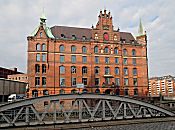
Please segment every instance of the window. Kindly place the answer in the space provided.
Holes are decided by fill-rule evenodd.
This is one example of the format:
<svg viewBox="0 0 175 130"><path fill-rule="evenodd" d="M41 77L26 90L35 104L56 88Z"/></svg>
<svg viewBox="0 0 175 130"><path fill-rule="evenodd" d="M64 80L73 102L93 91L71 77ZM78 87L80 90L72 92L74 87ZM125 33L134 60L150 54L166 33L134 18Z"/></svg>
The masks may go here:
<svg viewBox="0 0 175 130"><path fill-rule="evenodd" d="M110 84L110 78L105 78L105 84L108 84L106 85Z"/></svg>
<svg viewBox="0 0 175 130"><path fill-rule="evenodd" d="M135 68L133 68L133 75L136 76L137 74L137 69Z"/></svg>
<svg viewBox="0 0 175 130"><path fill-rule="evenodd" d="M49 95L49 91L47 90L43 90L43 95Z"/></svg>
<svg viewBox="0 0 175 130"><path fill-rule="evenodd" d="M72 40L76 40L76 36L74 35L72 35Z"/></svg>
<svg viewBox="0 0 175 130"><path fill-rule="evenodd" d="M119 68L117 67L115 67L115 74L118 75L119 75Z"/></svg>
<svg viewBox="0 0 175 130"><path fill-rule="evenodd" d="M116 86L120 86L120 79L119 78L115 78L115 84Z"/></svg>
<svg viewBox="0 0 175 130"><path fill-rule="evenodd" d="M82 62L85 63L87 63L87 57L85 56L82 57Z"/></svg>
<svg viewBox="0 0 175 130"><path fill-rule="evenodd" d="M127 50L125 49L123 49L123 55L126 56L127 54Z"/></svg>
<svg viewBox="0 0 175 130"><path fill-rule="evenodd" d="M40 71L40 66L41 65L37 64L35 66L35 73L39 73Z"/></svg>
<svg viewBox="0 0 175 130"><path fill-rule="evenodd" d="M114 35L114 41L117 41L117 35Z"/></svg>
<svg viewBox="0 0 175 130"><path fill-rule="evenodd" d="M136 87L134 90L134 96L138 96L138 89Z"/></svg>
<svg viewBox="0 0 175 130"><path fill-rule="evenodd" d="M82 83L85 85L87 85L87 78L82 78Z"/></svg>
<svg viewBox="0 0 175 130"><path fill-rule="evenodd" d="M67 37L63 34L61 34L61 38L65 38Z"/></svg>
<svg viewBox="0 0 175 130"><path fill-rule="evenodd" d="M46 54L42 54L42 61L45 62L46 62Z"/></svg>
<svg viewBox="0 0 175 130"><path fill-rule="evenodd" d="M128 75L128 68L124 68L124 75Z"/></svg>
<svg viewBox="0 0 175 130"><path fill-rule="evenodd" d="M108 64L109 64L109 57L105 57L105 63Z"/></svg>
<svg viewBox="0 0 175 130"><path fill-rule="evenodd" d="M97 65L95 68L95 74L99 74L99 67Z"/></svg>
<svg viewBox="0 0 175 130"><path fill-rule="evenodd" d="M133 85L136 86L137 86L137 78L133 78Z"/></svg>
<svg viewBox="0 0 175 130"><path fill-rule="evenodd" d="M98 35L99 34L95 33L95 40L98 40Z"/></svg>
<svg viewBox="0 0 175 130"><path fill-rule="evenodd" d="M71 68L71 73L76 73L76 68L77 67L73 66Z"/></svg>
<svg viewBox="0 0 175 130"><path fill-rule="evenodd" d="M35 86L39 86L40 84L40 77L35 77Z"/></svg>
<svg viewBox="0 0 175 130"><path fill-rule="evenodd" d="M95 56L95 63L98 64L99 62L99 57L97 56Z"/></svg>
<svg viewBox="0 0 175 130"><path fill-rule="evenodd" d="M132 51L132 56L136 56L136 52L134 48Z"/></svg>
<svg viewBox="0 0 175 130"><path fill-rule="evenodd" d="M98 53L98 46L95 46L94 49L94 53Z"/></svg>
<svg viewBox="0 0 175 130"><path fill-rule="evenodd" d="M95 86L98 86L100 84L99 79L100 78L95 78Z"/></svg>
<svg viewBox="0 0 175 130"><path fill-rule="evenodd" d="M44 42L42 45L42 51L46 51L46 44Z"/></svg>
<svg viewBox="0 0 175 130"><path fill-rule="evenodd" d="M105 32L103 35L103 39L104 41L108 41L109 40L109 36L108 33Z"/></svg>
<svg viewBox="0 0 175 130"><path fill-rule="evenodd" d="M40 61L40 54L36 54L36 61Z"/></svg>
<svg viewBox="0 0 175 130"><path fill-rule="evenodd" d="M110 74L110 68L109 67L105 67L105 74Z"/></svg>
<svg viewBox="0 0 175 130"><path fill-rule="evenodd" d="M127 87L128 83L128 78L124 78L124 85L126 85Z"/></svg>
<svg viewBox="0 0 175 130"><path fill-rule="evenodd" d="M65 90L62 89L60 90L59 91L60 94L65 94Z"/></svg>
<svg viewBox="0 0 175 130"><path fill-rule="evenodd" d="M133 65L136 65L136 58L133 58L132 61Z"/></svg>
<svg viewBox="0 0 175 130"><path fill-rule="evenodd" d="M123 60L123 64L126 65L127 65L127 58L124 58Z"/></svg>
<svg viewBox="0 0 175 130"><path fill-rule="evenodd" d="M46 65L44 63L42 66L42 73L46 73Z"/></svg>
<svg viewBox="0 0 175 130"><path fill-rule="evenodd" d="M64 63L65 59L64 55L60 55L60 63Z"/></svg>
<svg viewBox="0 0 175 130"><path fill-rule="evenodd" d="M125 89L124 90L124 95L127 96L129 95L128 90L128 88L127 88Z"/></svg>
<svg viewBox="0 0 175 130"><path fill-rule="evenodd" d="M85 41L86 40L86 36L82 36L82 40Z"/></svg>
<svg viewBox="0 0 175 130"><path fill-rule="evenodd" d="M119 60L118 57L115 57L115 64L119 64Z"/></svg>
<svg viewBox="0 0 175 130"><path fill-rule="evenodd" d="M65 86L65 78L60 78L60 86Z"/></svg>
<svg viewBox="0 0 175 130"><path fill-rule="evenodd" d="M109 51L108 47L105 47L104 52L105 53L109 53Z"/></svg>
<svg viewBox="0 0 175 130"><path fill-rule="evenodd" d="M42 32L40 32L40 37L42 37Z"/></svg>
<svg viewBox="0 0 175 130"><path fill-rule="evenodd" d="M42 85L45 86L46 84L46 77L42 77Z"/></svg>
<svg viewBox="0 0 175 130"><path fill-rule="evenodd" d="M40 45L38 42L36 45L36 50L39 51L41 50Z"/></svg>
<svg viewBox="0 0 175 130"><path fill-rule="evenodd" d="M60 45L59 50L60 52L64 52L65 50L64 45Z"/></svg>
<svg viewBox="0 0 175 130"><path fill-rule="evenodd" d="M38 97L38 91L36 90L32 90L32 97Z"/></svg>
<svg viewBox="0 0 175 130"><path fill-rule="evenodd" d="M87 53L87 49L84 45L82 48L82 53Z"/></svg>
<svg viewBox="0 0 175 130"><path fill-rule="evenodd" d="M64 74L65 72L65 67L64 66L60 66L60 74Z"/></svg>
<svg viewBox="0 0 175 130"><path fill-rule="evenodd" d="M76 46L72 45L71 48L71 52L74 53L76 52Z"/></svg>
<svg viewBox="0 0 175 130"><path fill-rule="evenodd" d="M72 63L76 63L76 56L74 55L72 55L71 58Z"/></svg>
<svg viewBox="0 0 175 130"><path fill-rule="evenodd" d="M82 74L87 74L87 67L83 66L85 67L82 67Z"/></svg>
<svg viewBox="0 0 175 130"><path fill-rule="evenodd" d="M118 48L115 48L114 50L114 54L118 54Z"/></svg>
<svg viewBox="0 0 175 130"><path fill-rule="evenodd" d="M72 86L76 86L76 78L72 78Z"/></svg>

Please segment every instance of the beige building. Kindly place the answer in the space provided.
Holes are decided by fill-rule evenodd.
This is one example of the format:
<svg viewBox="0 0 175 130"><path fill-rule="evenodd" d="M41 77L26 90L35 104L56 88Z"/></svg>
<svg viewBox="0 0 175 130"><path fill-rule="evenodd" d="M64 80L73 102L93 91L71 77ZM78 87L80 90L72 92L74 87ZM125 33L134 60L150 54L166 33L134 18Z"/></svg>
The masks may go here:
<svg viewBox="0 0 175 130"><path fill-rule="evenodd" d="M149 79L149 95L154 97L157 96L163 95L164 96L175 96L175 92L174 94L175 88L175 77L174 77L170 75L166 76L160 77L154 77Z"/></svg>
<svg viewBox="0 0 175 130"><path fill-rule="evenodd" d="M28 83L28 78L27 74L15 74L11 75L8 75L8 79L11 80L23 82Z"/></svg>

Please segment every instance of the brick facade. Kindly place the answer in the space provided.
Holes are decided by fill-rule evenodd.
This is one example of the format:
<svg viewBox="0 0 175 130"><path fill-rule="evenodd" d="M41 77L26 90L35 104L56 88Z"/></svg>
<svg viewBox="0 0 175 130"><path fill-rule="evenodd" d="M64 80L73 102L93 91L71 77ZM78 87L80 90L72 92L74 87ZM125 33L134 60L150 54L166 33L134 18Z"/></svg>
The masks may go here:
<svg viewBox="0 0 175 130"><path fill-rule="evenodd" d="M120 32L120 30L114 30L113 28L112 19L111 15L104 10L104 14L101 10L100 12L99 19L97 23L96 27L89 28L79 28L71 27L55 26L51 28L46 27L45 18L40 18L41 22L34 35L28 37L28 74L29 86L30 90L28 94L31 98L31 96L40 96L49 94L70 93L74 93L75 91L86 92L101 93L131 96L146 96L148 91L148 84L147 61L147 47L146 34L134 38L131 33L127 32ZM87 80L87 86L85 81L84 84L84 89L78 89L75 84L83 84L82 80ZM76 67L76 71L72 68L73 66ZM95 70L95 68L99 68L99 71ZM73 83L73 78L77 81ZM74 59L76 56L76 61Z"/></svg>

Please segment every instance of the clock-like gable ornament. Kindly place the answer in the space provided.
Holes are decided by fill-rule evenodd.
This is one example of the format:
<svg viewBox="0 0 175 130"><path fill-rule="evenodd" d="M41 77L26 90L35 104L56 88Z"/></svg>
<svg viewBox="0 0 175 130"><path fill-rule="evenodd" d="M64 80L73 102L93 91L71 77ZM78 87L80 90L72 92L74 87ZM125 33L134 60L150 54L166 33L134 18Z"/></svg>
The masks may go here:
<svg viewBox="0 0 175 130"><path fill-rule="evenodd" d="M109 40L109 35L106 33L104 33L104 40L107 41Z"/></svg>

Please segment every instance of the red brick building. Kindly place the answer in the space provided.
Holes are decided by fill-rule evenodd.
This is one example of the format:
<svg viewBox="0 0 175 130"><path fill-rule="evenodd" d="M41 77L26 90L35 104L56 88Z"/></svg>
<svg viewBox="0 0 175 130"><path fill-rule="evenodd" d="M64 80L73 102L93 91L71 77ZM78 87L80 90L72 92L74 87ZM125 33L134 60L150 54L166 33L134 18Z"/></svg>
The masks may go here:
<svg viewBox="0 0 175 130"><path fill-rule="evenodd" d="M54 26L50 28L46 26L46 18L43 14L40 20L40 24L28 38L28 76L30 92L29 93L30 96L41 96L49 94L70 93L74 93L78 91L85 92L101 93L131 96L146 96L148 91L147 49L147 42L146 35L143 31L141 23L139 29L139 35L135 39L131 33L127 32L122 32L119 30L114 30L111 13L104 10L104 12L100 11L100 12L96 26L91 28L83 28L60 26ZM76 87L85 87L80 89Z"/></svg>
<svg viewBox="0 0 175 130"><path fill-rule="evenodd" d="M0 78L6 78L7 80L8 76L8 75L17 74L24 74L22 72L18 72L17 69L17 68L8 69L6 68L0 67Z"/></svg>

